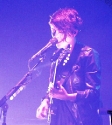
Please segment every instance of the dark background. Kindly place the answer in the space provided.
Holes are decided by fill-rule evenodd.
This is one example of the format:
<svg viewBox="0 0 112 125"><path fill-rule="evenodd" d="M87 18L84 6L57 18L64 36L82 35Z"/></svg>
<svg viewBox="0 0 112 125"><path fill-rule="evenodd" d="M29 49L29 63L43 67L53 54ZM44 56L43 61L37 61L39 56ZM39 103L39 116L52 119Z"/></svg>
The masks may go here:
<svg viewBox="0 0 112 125"><path fill-rule="evenodd" d="M12 88L19 82L28 71L28 60L46 44L49 40L51 38L49 24L48 26L49 16L53 13L58 9L65 7L74 7L79 13L84 21L83 25L82 30L78 36L78 39L82 42L94 48L100 53L102 65L102 78L101 95L104 106L104 109L112 109L112 89L111 91L112 85L112 0L0 0L0 99ZM39 106L41 98L45 93L47 89L49 73L50 63L49 59L52 52L48 52L46 60L42 64L38 66L37 70L34 71L33 76L33 80L28 84L24 90L15 97L12 101L8 100L7 102L9 106L7 114L7 125L46 125L46 121L42 121L38 120L35 116L36 108ZM108 115L103 115L104 125L109 125L109 119ZM2 120L1 118L0 123L2 125Z"/></svg>

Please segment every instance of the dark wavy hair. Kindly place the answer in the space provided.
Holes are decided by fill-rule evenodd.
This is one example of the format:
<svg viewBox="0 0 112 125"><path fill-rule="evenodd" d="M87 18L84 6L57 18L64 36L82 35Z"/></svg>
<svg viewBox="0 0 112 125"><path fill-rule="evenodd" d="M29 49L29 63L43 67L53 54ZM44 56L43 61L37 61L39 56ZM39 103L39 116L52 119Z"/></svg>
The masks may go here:
<svg viewBox="0 0 112 125"><path fill-rule="evenodd" d="M50 16L50 19L49 24L54 24L58 29L59 30L64 31L62 32L74 34L77 28L78 31L79 29L79 28L82 24L83 21L82 20L78 13L75 9L71 8L63 8L65 9L60 9L55 12L55 14L54 12L52 16Z"/></svg>

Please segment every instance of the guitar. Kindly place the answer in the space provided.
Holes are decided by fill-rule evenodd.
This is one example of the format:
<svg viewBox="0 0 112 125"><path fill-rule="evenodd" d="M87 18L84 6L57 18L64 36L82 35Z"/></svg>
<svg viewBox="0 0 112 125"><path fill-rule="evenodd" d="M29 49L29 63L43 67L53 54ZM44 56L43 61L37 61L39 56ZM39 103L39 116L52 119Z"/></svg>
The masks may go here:
<svg viewBox="0 0 112 125"><path fill-rule="evenodd" d="M65 49L61 49L56 51L51 58L52 64L54 68L54 72L53 72L52 76L51 80L52 79L49 84L49 87L47 88L50 88L50 86L54 86L55 84L56 73L58 65L62 62L63 66L66 65L66 64L69 59L70 55L70 51L71 49L69 44L68 47ZM47 117L48 123L50 123L51 119L51 112L52 114L51 110L51 106L53 102L52 97L50 97L49 100L49 105ZM49 90L48 91L49 93Z"/></svg>

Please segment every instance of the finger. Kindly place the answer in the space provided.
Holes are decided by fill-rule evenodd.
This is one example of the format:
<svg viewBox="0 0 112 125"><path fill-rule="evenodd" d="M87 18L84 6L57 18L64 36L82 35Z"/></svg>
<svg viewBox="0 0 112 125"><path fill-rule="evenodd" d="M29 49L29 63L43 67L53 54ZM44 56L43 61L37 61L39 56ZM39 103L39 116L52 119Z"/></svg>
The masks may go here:
<svg viewBox="0 0 112 125"><path fill-rule="evenodd" d="M59 85L59 89L63 89L63 86L61 85Z"/></svg>

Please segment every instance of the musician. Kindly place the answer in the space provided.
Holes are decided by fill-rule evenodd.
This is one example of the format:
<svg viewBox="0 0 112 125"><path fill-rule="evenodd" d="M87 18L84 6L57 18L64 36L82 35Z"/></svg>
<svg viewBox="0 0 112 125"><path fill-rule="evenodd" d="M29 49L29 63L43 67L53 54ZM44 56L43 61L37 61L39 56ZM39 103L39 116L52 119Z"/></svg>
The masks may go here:
<svg viewBox="0 0 112 125"><path fill-rule="evenodd" d="M49 106L50 108L51 113L51 118L50 125L102 125L102 121L99 114L98 115L98 110L100 106L100 96L101 74L101 69L99 55L97 51L92 48L81 43L76 39L76 37L80 30L80 26L81 26L83 22L81 18L76 10L72 8L63 8L65 9L60 9L53 14L50 18L49 25L50 25L52 37L57 39L58 43L57 42L56 46L59 51L62 47L65 51L69 45L69 54L66 55L58 65L55 72L55 65L54 60L51 65L51 66L48 91L45 97L42 101L40 106L37 108L36 117L40 119L42 119L47 118ZM55 74L55 84L52 84L52 83L54 75ZM52 99L52 103L50 105L50 99ZM55 55L57 51L53 54Z"/></svg>

